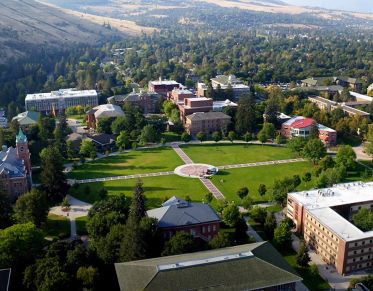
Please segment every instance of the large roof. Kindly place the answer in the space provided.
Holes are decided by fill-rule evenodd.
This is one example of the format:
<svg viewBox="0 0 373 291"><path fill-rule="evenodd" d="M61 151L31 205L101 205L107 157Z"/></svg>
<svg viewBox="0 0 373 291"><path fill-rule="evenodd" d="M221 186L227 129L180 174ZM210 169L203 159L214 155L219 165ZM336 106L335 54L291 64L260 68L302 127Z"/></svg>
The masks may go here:
<svg viewBox="0 0 373 291"><path fill-rule="evenodd" d="M53 91L49 93L42 93L28 94L25 99L25 101L38 100L52 99L67 98L89 97L93 96L97 96L97 94L96 90L77 90L73 88L68 88L70 89L61 89L57 91Z"/></svg>
<svg viewBox="0 0 373 291"><path fill-rule="evenodd" d="M360 230L344 218L335 212L332 208L338 206L369 202L373 205L373 182L364 183L362 182L355 182L349 183L338 184L330 188L309 190L300 192L289 193L288 198L292 197L304 206L309 211L313 214L338 235L346 240L355 240L373 236L373 231L365 232Z"/></svg>
<svg viewBox="0 0 373 291"><path fill-rule="evenodd" d="M291 268L284 260L278 252L267 242L261 242L259 243L249 244L215 250L172 256L115 264L118 280L121 290L131 291L140 290L162 290L166 291L183 290L202 290L206 289L223 290L253 290L297 282L302 280Z"/></svg>
<svg viewBox="0 0 373 291"><path fill-rule="evenodd" d="M186 118L193 121L202 120L210 120L231 119L231 117L221 112L197 112L190 115L186 116Z"/></svg>
<svg viewBox="0 0 373 291"><path fill-rule="evenodd" d="M125 114L124 113L120 106L115 105L111 104L104 104L93 108L91 112L95 112L94 113L96 119L108 117L117 117L122 116Z"/></svg>
<svg viewBox="0 0 373 291"><path fill-rule="evenodd" d="M24 177L26 174L26 172L23 160L19 159L17 155L17 151L14 147L7 148L4 145L3 148L0 152L0 174L4 172L12 178L19 177Z"/></svg>
<svg viewBox="0 0 373 291"><path fill-rule="evenodd" d="M162 228L179 227L189 225L199 224L204 223L216 221L221 221L217 214L209 204L199 203L190 203L183 200L175 196L163 203L162 207L154 209L147 211L147 216L158 219L158 226Z"/></svg>
<svg viewBox="0 0 373 291"><path fill-rule="evenodd" d="M301 119L294 121L291 125L291 127L294 128L300 129L310 127L315 121L311 118L303 118L305 119Z"/></svg>
<svg viewBox="0 0 373 291"><path fill-rule="evenodd" d="M38 122L40 115L40 113L39 112L29 111L25 111L27 112L23 112L14 117L12 120L17 120L20 125L22 126L26 126L35 124Z"/></svg>

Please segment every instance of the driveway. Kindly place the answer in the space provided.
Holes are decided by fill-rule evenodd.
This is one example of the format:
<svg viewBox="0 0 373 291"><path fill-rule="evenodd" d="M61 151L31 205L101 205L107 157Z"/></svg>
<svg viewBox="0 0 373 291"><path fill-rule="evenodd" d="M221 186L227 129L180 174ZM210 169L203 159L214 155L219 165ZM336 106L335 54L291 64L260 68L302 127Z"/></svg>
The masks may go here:
<svg viewBox="0 0 373 291"><path fill-rule="evenodd" d="M364 150L364 144L361 145L356 147L353 147L354 152L355 151L357 158L357 160L367 160L372 161L372 157L365 153Z"/></svg>

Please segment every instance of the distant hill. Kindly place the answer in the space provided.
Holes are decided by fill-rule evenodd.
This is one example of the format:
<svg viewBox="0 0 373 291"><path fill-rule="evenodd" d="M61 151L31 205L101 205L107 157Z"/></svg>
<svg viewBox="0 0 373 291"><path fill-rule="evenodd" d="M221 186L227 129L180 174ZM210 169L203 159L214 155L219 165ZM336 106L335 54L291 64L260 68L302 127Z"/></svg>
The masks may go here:
<svg viewBox="0 0 373 291"><path fill-rule="evenodd" d="M50 47L55 47L79 44L95 44L112 39L116 39L121 38L128 34L137 34L141 32L142 28L129 21L122 22L118 20L113 20L114 24L106 25L110 22L110 18L99 17L75 12L46 5L33 0L0 0L0 63L4 63L11 57L17 57L25 55L34 49L41 46Z"/></svg>

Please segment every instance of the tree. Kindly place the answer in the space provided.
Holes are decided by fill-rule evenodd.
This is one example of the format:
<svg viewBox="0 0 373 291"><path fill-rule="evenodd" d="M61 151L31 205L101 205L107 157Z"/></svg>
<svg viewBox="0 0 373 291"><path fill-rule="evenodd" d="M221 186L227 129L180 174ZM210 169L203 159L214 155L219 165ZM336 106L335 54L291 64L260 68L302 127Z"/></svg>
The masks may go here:
<svg viewBox="0 0 373 291"><path fill-rule="evenodd" d="M97 283L99 276L99 274L98 269L91 266L86 267L82 266L83 267L79 267L79 268L76 275L77 279L81 281L83 286L84 286L85 290L92 290Z"/></svg>
<svg viewBox="0 0 373 291"><path fill-rule="evenodd" d="M228 139L233 143L233 142L237 137L236 133L233 131L229 131L228 135Z"/></svg>
<svg viewBox="0 0 373 291"><path fill-rule="evenodd" d="M241 200L242 208L243 206L246 210L250 210L252 206L253 202L253 201L250 196L246 195L248 196L246 196Z"/></svg>
<svg viewBox="0 0 373 291"><path fill-rule="evenodd" d="M31 222L38 227L40 227L42 223L46 221L49 209L48 203L46 198L46 194L43 192L34 188L31 191L24 194L17 199L16 204L14 210L14 214L15 218L18 223L24 223Z"/></svg>
<svg viewBox="0 0 373 291"><path fill-rule="evenodd" d="M277 118L280 110L279 106L279 102L278 98L274 97L272 97L267 101L267 105L265 111L265 121L273 124L277 124L278 120Z"/></svg>
<svg viewBox="0 0 373 291"><path fill-rule="evenodd" d="M247 142L248 142L252 140L252 134L248 132L246 132L243 137L246 143Z"/></svg>
<svg viewBox="0 0 373 291"><path fill-rule="evenodd" d="M350 145L343 145L339 147L335 160L336 165L339 166L343 166L348 170L354 169L355 167L356 154Z"/></svg>
<svg viewBox="0 0 373 291"><path fill-rule="evenodd" d="M139 223L142 218L146 216L145 196L144 195L143 184L139 179L136 184L134 194L132 199L130 211L129 218L134 220L134 222Z"/></svg>
<svg viewBox="0 0 373 291"><path fill-rule="evenodd" d="M210 192L205 195L205 199L207 203L211 203L213 199L213 194Z"/></svg>
<svg viewBox="0 0 373 291"><path fill-rule="evenodd" d="M286 141L285 137L280 133L278 134L277 135L275 139L276 144L284 144Z"/></svg>
<svg viewBox="0 0 373 291"><path fill-rule="evenodd" d="M245 95L240 98L236 115L236 121L235 128L236 132L240 135L242 135L248 132L250 133L254 132L256 125L256 107L255 100L254 96L250 95L249 96Z"/></svg>
<svg viewBox="0 0 373 291"><path fill-rule="evenodd" d="M300 137L294 137L288 141L287 146L291 151L295 153L299 156L303 153L303 150L307 141L304 138Z"/></svg>
<svg viewBox="0 0 373 291"><path fill-rule="evenodd" d="M118 148L122 150L130 147L130 138L129 134L125 131L121 131L119 135L116 140L116 144Z"/></svg>
<svg viewBox="0 0 373 291"><path fill-rule="evenodd" d="M191 137L187 132L183 132L181 136L181 140L186 143L190 141L191 139Z"/></svg>
<svg viewBox="0 0 373 291"><path fill-rule="evenodd" d="M303 243L302 243L297 253L296 258L297 265L302 268L306 268L309 267L309 262L310 264L311 259L309 255L307 246Z"/></svg>
<svg viewBox="0 0 373 291"><path fill-rule="evenodd" d="M191 234L184 232L177 232L170 240L166 242L164 250L162 253L162 256L166 256L173 255L182 254L192 252L196 249L196 247L193 236Z"/></svg>
<svg viewBox="0 0 373 291"><path fill-rule="evenodd" d="M231 227L235 226L240 217L239 209L235 203L236 202L230 202L223 208L222 212L222 216L223 222L227 225Z"/></svg>
<svg viewBox="0 0 373 291"><path fill-rule="evenodd" d="M220 232L215 236L213 238L208 244L211 249L218 249L228 247L232 245L228 235L229 234Z"/></svg>
<svg viewBox="0 0 373 291"><path fill-rule="evenodd" d="M68 198L69 197L65 197L62 202L61 205L61 206L63 210L64 211L69 210L71 206L71 204Z"/></svg>
<svg viewBox="0 0 373 291"><path fill-rule="evenodd" d="M204 132L198 132L196 136L197 138L201 143L205 140L206 136Z"/></svg>
<svg viewBox="0 0 373 291"><path fill-rule="evenodd" d="M301 179L299 175L293 175L293 184L295 188L298 187L301 183Z"/></svg>
<svg viewBox="0 0 373 291"><path fill-rule="evenodd" d="M1 185L0 186L0 229L2 229L8 227L12 224L12 217L13 211L10 199L8 195L3 191Z"/></svg>
<svg viewBox="0 0 373 291"><path fill-rule="evenodd" d="M73 141L69 140L66 143L66 148L67 158L71 160L75 158L76 154L76 152L74 146Z"/></svg>
<svg viewBox="0 0 373 291"><path fill-rule="evenodd" d="M263 208L258 206L254 206L250 213L250 217L256 222L261 223L259 224L263 225L265 221L267 216L267 211Z"/></svg>
<svg viewBox="0 0 373 291"><path fill-rule="evenodd" d="M326 169L333 168L335 165L335 163L333 159L330 155L328 155L326 156L320 160L319 164L319 168L323 170L328 170Z"/></svg>
<svg viewBox="0 0 373 291"><path fill-rule="evenodd" d="M40 154L41 160L41 172L40 176L42 187L47 194L48 197L53 201L61 201L66 194L68 187L66 180L65 174L63 172L64 167L63 164L63 158L57 148L53 146L49 146L43 150Z"/></svg>
<svg viewBox="0 0 373 291"><path fill-rule="evenodd" d="M84 139L82 143L80 149L80 154L85 157L96 157L97 155L96 147L95 146L92 140L88 139Z"/></svg>
<svg viewBox="0 0 373 291"><path fill-rule="evenodd" d="M318 124L314 121L311 126L310 131L309 138L312 139L318 139L319 137L319 131Z"/></svg>
<svg viewBox="0 0 373 291"><path fill-rule="evenodd" d="M97 123L97 132L102 133L111 134L112 132L112 128L113 118L105 117L107 118L100 118Z"/></svg>
<svg viewBox="0 0 373 291"><path fill-rule="evenodd" d="M0 231L0 268L14 268L15 273L21 274L25 267L26 266L32 263L36 256L41 253L44 246L44 237L41 230L37 229L35 225L30 222L25 224L16 224Z"/></svg>
<svg viewBox="0 0 373 291"><path fill-rule="evenodd" d="M257 136L258 140L263 144L264 143L268 140L268 137L265 131L263 129L261 130L260 130Z"/></svg>
<svg viewBox="0 0 373 291"><path fill-rule="evenodd" d="M248 195L249 193L249 189L247 187L243 187L241 188L237 191L237 195L242 199Z"/></svg>
<svg viewBox="0 0 373 291"><path fill-rule="evenodd" d="M357 213L353 215L352 219L354 224L364 232L369 231L373 229L373 212L369 209L365 208L361 208Z"/></svg>
<svg viewBox="0 0 373 291"><path fill-rule="evenodd" d="M272 213L268 213L265 219L264 226L264 230L269 240L273 239L274 235L274 231L277 225L276 219L274 214Z"/></svg>
<svg viewBox="0 0 373 291"><path fill-rule="evenodd" d="M268 138L273 139L275 136L275 131L276 133L275 127L273 123L265 122L262 129L267 137Z"/></svg>
<svg viewBox="0 0 373 291"><path fill-rule="evenodd" d="M274 232L274 240L276 244L280 247L288 247L290 244L292 240L292 234L291 229L287 223L281 222L276 228Z"/></svg>
<svg viewBox="0 0 373 291"><path fill-rule="evenodd" d="M158 135L153 125L152 125L149 124L144 126L141 132L140 139L141 143L145 145L146 144L151 142L152 143L156 142L158 139Z"/></svg>
<svg viewBox="0 0 373 291"><path fill-rule="evenodd" d="M212 137L215 142L217 142L221 140L222 138L221 132L219 131L215 131L212 133Z"/></svg>
<svg viewBox="0 0 373 291"><path fill-rule="evenodd" d="M326 149L324 144L318 139L310 139L306 144L303 150L303 153L306 158L307 158L314 163L312 164L317 164L318 161L325 156L326 156Z"/></svg>
<svg viewBox="0 0 373 291"><path fill-rule="evenodd" d="M307 183L311 181L312 176L310 172L306 172L303 176L302 179L304 183L305 181L306 186L307 184Z"/></svg>
<svg viewBox="0 0 373 291"><path fill-rule="evenodd" d="M264 196L266 193L267 192L266 185L262 184L260 184L258 190L258 192L260 196Z"/></svg>

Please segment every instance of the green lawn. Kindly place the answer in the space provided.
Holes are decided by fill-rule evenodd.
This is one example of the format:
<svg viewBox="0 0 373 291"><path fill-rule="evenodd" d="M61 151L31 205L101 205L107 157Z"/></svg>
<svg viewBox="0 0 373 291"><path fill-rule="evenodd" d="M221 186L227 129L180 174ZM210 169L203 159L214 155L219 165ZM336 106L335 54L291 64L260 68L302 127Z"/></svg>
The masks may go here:
<svg viewBox="0 0 373 291"><path fill-rule="evenodd" d="M86 179L104 177L128 175L135 174L168 171L173 171L178 166L183 164L182 161L172 148L166 147L160 148L139 150L108 157L85 163L84 165L79 166L69 174L69 178L80 179Z"/></svg>
<svg viewBox="0 0 373 291"><path fill-rule="evenodd" d="M142 178L146 199L147 197L147 207L152 208L159 207L160 205L166 197L179 196L181 199L188 195L194 201L202 201L203 197L208 191L198 179L183 178L176 175L169 175L171 176L150 177ZM109 195L118 195L123 194L128 196L132 196L133 190L137 180L135 179L131 179L129 180L122 180L103 182L92 183L79 185L78 189L73 186L70 190L70 194L80 200L90 203L92 203L99 200L98 194L98 190L102 188L106 188ZM86 193L84 188L87 186L91 187L89 193Z"/></svg>
<svg viewBox="0 0 373 291"><path fill-rule="evenodd" d="M46 222L42 229L43 229L45 236L56 238L65 238L70 236L70 223L68 219L66 217L53 214L49 214Z"/></svg>
<svg viewBox="0 0 373 291"><path fill-rule="evenodd" d="M77 234L80 235L86 235L87 233L86 224L88 220L88 217L86 216L82 217L80 217L76 219Z"/></svg>
<svg viewBox="0 0 373 291"><path fill-rule="evenodd" d="M217 166L224 165L234 164L255 162L275 160L280 160L294 158L294 156L290 150L285 147L267 146L247 144L205 144L199 145L194 144L192 145L186 145L181 147L193 161L199 163L205 163Z"/></svg>
<svg viewBox="0 0 373 291"><path fill-rule="evenodd" d="M256 202L263 202L272 200L271 197L272 188L275 180L278 179L298 174L302 177L303 174L307 172L312 172L312 165L308 162L296 162L298 163L283 164L236 169L225 170L220 172L212 178L213 183L219 188L228 200L233 200L239 202L239 198L236 193L238 189L245 186L249 188L249 196ZM267 188L267 193L261 197L258 192L259 184L265 184ZM313 187L312 181L305 185L304 182L297 188L300 190Z"/></svg>

